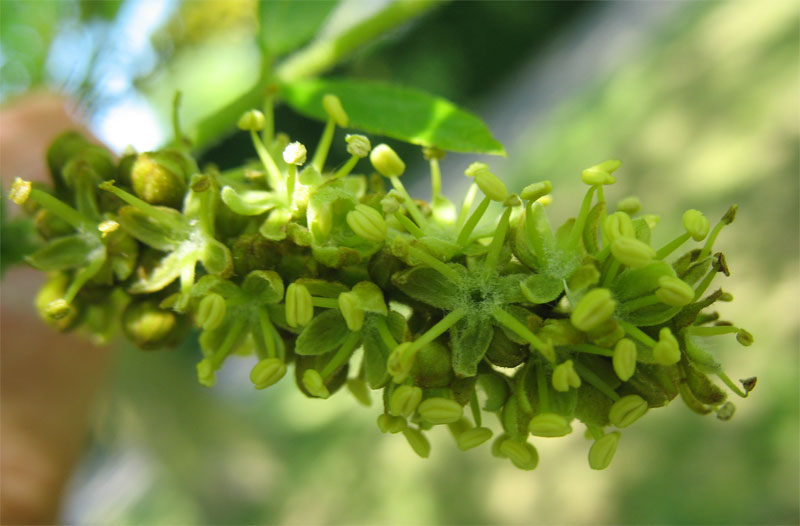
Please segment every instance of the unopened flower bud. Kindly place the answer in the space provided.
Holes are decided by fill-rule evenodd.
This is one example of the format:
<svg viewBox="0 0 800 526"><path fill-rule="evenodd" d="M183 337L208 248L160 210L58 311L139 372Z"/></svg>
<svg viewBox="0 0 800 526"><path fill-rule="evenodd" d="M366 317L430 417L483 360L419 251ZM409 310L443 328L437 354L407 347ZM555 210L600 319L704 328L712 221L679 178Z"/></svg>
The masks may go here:
<svg viewBox="0 0 800 526"><path fill-rule="evenodd" d="M586 184L591 185L607 185L615 183L616 179L606 171L598 168L592 167L583 170L581 176L582 181Z"/></svg>
<svg viewBox="0 0 800 526"><path fill-rule="evenodd" d="M366 240L375 243L380 243L385 240L387 231L387 225L381 213L374 208L370 206L362 204L357 204L354 210L347 213L346 222L355 233Z"/></svg>
<svg viewBox="0 0 800 526"><path fill-rule="evenodd" d="M340 311L346 322L348 329L352 331L359 331L363 325L365 313L364 310L359 307L357 299L351 292L344 292L339 294L338 303Z"/></svg>
<svg viewBox="0 0 800 526"><path fill-rule="evenodd" d="M671 332L669 328L665 327L659 331L659 340L653 348L653 358L659 365L672 365L680 361L681 354L678 342Z"/></svg>
<svg viewBox="0 0 800 526"><path fill-rule="evenodd" d="M703 213L697 210L691 209L685 212L682 218L683 226L695 241L701 241L708 235L710 228L710 223Z"/></svg>
<svg viewBox="0 0 800 526"><path fill-rule="evenodd" d="M405 164L391 147L385 144L379 144L370 152L370 160L374 168L382 175L386 177L394 177L401 176L405 170Z"/></svg>
<svg viewBox="0 0 800 526"><path fill-rule="evenodd" d="M342 105L338 96L331 94L327 94L323 96L322 101L323 108L328 115L339 127L344 128L348 126L349 122L349 118Z"/></svg>
<svg viewBox="0 0 800 526"><path fill-rule="evenodd" d="M366 136L358 134L348 134L345 138L347 145L347 152L351 155L360 158L364 158L369 155L371 148L371 144L369 140Z"/></svg>
<svg viewBox="0 0 800 526"><path fill-rule="evenodd" d="M446 424L456 422L463 416L463 407L455 401L450 399L438 397L429 398L421 402L418 407L418 413L424 420L432 424Z"/></svg>
<svg viewBox="0 0 800 526"><path fill-rule="evenodd" d="M305 164L307 156L307 150L305 146L299 142L292 142L284 148L282 156L284 160L287 164L299 166Z"/></svg>
<svg viewBox="0 0 800 526"><path fill-rule="evenodd" d="M318 371L314 369L307 369L304 373L302 379L303 387L313 396L325 399L329 397L330 393L325 384L323 379Z"/></svg>
<svg viewBox="0 0 800 526"><path fill-rule="evenodd" d="M611 251L614 257L623 264L632 268L639 268L648 264L655 256L655 251L647 244L637 239L629 237L620 237L611 244Z"/></svg>
<svg viewBox="0 0 800 526"><path fill-rule="evenodd" d="M423 393L421 388L415 386L403 385L395 389L390 399L389 408L390 413L397 416L408 417L416 410L422 399Z"/></svg>
<svg viewBox="0 0 800 526"><path fill-rule="evenodd" d="M630 216L624 212L615 212L615 213L608 215L603 222L602 229L605 237L609 243L613 243L617 239L622 237L635 238L635 230Z"/></svg>
<svg viewBox="0 0 800 526"><path fill-rule="evenodd" d="M588 331L596 327L610 318L616 307L616 302L612 299L610 291L605 288L596 288L591 290L581 298L571 315L570 320L575 327L583 331Z"/></svg>
<svg viewBox="0 0 800 526"><path fill-rule="evenodd" d="M277 383L286 373L286 366L279 358L266 358L258 362L253 368L250 373L250 378L256 389L264 389Z"/></svg>
<svg viewBox="0 0 800 526"><path fill-rule="evenodd" d="M158 152L146 152L138 155L132 166L131 173L131 184L136 195L150 204L168 206L179 208L181 205L187 190L187 182L188 175L186 171L188 167L185 160L178 152L170 151L160 151Z"/></svg>
<svg viewBox="0 0 800 526"><path fill-rule="evenodd" d="M613 425L619 428L625 428L633 423L646 413L648 409L648 404L643 398L638 395L627 395L616 401L611 407L609 411L609 422Z"/></svg>
<svg viewBox="0 0 800 526"><path fill-rule="evenodd" d="M548 194L552 191L552 183L548 180L534 183L525 187L519 196L524 200L535 201Z"/></svg>
<svg viewBox="0 0 800 526"><path fill-rule="evenodd" d="M414 364L416 353L411 347L412 342L403 342L398 345L390 354L387 360L387 370L393 377L395 383L399 383L403 382L410 372Z"/></svg>
<svg viewBox="0 0 800 526"><path fill-rule="evenodd" d="M404 417L394 416L384 413L382 413L377 420L377 425L382 433L389 433L393 434L398 433L407 429L407 423Z"/></svg>
<svg viewBox="0 0 800 526"><path fill-rule="evenodd" d="M61 320L70 314L71 310L70 304L64 298L60 298L50 302L45 309L45 315L52 320Z"/></svg>
<svg viewBox="0 0 800 526"><path fill-rule="evenodd" d="M619 440L621 436L621 432L613 432L603 436L595 441L590 449L588 457L590 468L596 470L602 470L607 468L610 464L615 454Z"/></svg>
<svg viewBox="0 0 800 526"><path fill-rule="evenodd" d="M465 175L475 178L475 182L484 194L492 200L500 202L504 201L507 196L507 190L503 182L493 174L485 163L479 162L474 162L465 170Z"/></svg>
<svg viewBox="0 0 800 526"><path fill-rule="evenodd" d="M308 290L303 284L293 283L287 287L285 301L285 312L287 324L291 327L305 326L310 322L313 317L314 311L312 296Z"/></svg>
<svg viewBox="0 0 800 526"><path fill-rule="evenodd" d="M565 392L569 391L570 387L579 388L581 384L581 379L574 369L574 365L572 360L566 360L554 368L552 379L552 384L555 390L561 392Z"/></svg>
<svg viewBox="0 0 800 526"><path fill-rule="evenodd" d="M265 118L262 112L254 109L242 114L237 123L237 128L247 131L261 131L265 125Z"/></svg>
<svg viewBox="0 0 800 526"><path fill-rule="evenodd" d="M479 446L489 440L493 434L490 429L483 427L478 427L469 429L459 434L456 440L458 448L463 451L469 450Z"/></svg>
<svg viewBox="0 0 800 526"><path fill-rule="evenodd" d="M219 327L222 323L226 314L226 300L219 294L213 292L204 296L198 305L195 317L197 324L205 330L213 330Z"/></svg>
<svg viewBox="0 0 800 526"><path fill-rule="evenodd" d="M123 313L121 326L126 336L138 347L146 350L156 348L173 343L183 332L183 326L180 322L179 315L172 311L159 308L158 304L151 300L138 300L129 304Z"/></svg>
<svg viewBox="0 0 800 526"><path fill-rule="evenodd" d="M530 444L526 442L521 442L510 439L506 439L500 445L499 449L501 454L509 458L516 467L525 470L532 470L536 468L538 464L539 456L537 450Z"/></svg>
<svg viewBox="0 0 800 526"><path fill-rule="evenodd" d="M694 300L695 290L688 284L679 278L665 275L660 277L658 281L659 287L654 293L662 303L672 306L683 306L689 304Z"/></svg>
<svg viewBox="0 0 800 526"><path fill-rule="evenodd" d="M32 183L24 180L19 177L16 177L9 192L9 199L16 204L22 206L28 199L32 189Z"/></svg>
<svg viewBox="0 0 800 526"><path fill-rule="evenodd" d="M530 420L528 428L532 435L542 437L558 437L565 436L573 431L568 420L562 415L555 413L542 413L535 416Z"/></svg>
<svg viewBox="0 0 800 526"><path fill-rule="evenodd" d="M422 458L427 458L430 453L430 444L428 440L420 430L411 428L408 428L402 431L404 435L414 452L418 454Z"/></svg>
<svg viewBox="0 0 800 526"><path fill-rule="evenodd" d="M616 205L617 211L623 212L632 215L636 214L641 208L641 202L639 198L635 196L630 196L620 200Z"/></svg>
<svg viewBox="0 0 800 526"><path fill-rule="evenodd" d="M612 364L615 372L622 382L627 381L632 377L635 372L637 360L637 350L635 342L626 338L622 338L615 346L612 358Z"/></svg>

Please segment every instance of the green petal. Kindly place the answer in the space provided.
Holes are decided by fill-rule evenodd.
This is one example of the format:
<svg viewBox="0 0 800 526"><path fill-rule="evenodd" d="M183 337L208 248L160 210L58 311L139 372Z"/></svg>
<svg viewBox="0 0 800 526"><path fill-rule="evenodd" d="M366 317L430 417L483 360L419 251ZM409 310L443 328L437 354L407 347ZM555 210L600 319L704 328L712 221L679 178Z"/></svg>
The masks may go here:
<svg viewBox="0 0 800 526"><path fill-rule="evenodd" d="M204 267L209 273L219 275L224 277L229 275L233 270L233 262L231 253L227 246L217 240L209 238L205 242L202 251L200 255L200 259Z"/></svg>
<svg viewBox="0 0 800 526"><path fill-rule="evenodd" d="M147 293L159 291L167 286L180 276L182 268L188 264L192 265L196 264L194 260L187 260L186 256L177 252L172 252L162 259L158 265L151 271L149 275L139 280L131 286L130 292L135 294L142 293Z"/></svg>
<svg viewBox="0 0 800 526"><path fill-rule="evenodd" d="M222 201L232 210L238 214L248 216L260 215L272 209L281 203L272 192L253 190L245 190L238 192L233 188L229 186L222 187L221 195Z"/></svg>
<svg viewBox="0 0 800 526"><path fill-rule="evenodd" d="M119 222L123 229L140 241L158 250L167 252L173 250L188 237L188 229L184 223L184 219L180 212L170 208L159 207L165 215L172 216L173 221L164 221L137 208L128 205L119 209Z"/></svg>
<svg viewBox="0 0 800 526"><path fill-rule="evenodd" d="M563 280L543 274L533 274L523 281L519 281L519 287L526 300L534 304L543 304L554 300L559 297L563 289Z"/></svg>
<svg viewBox="0 0 800 526"><path fill-rule="evenodd" d="M671 266L662 261L654 261L646 266L635 269L628 269L621 273L613 282L610 288L616 301L622 302L640 297L652 292L659 286L658 279L663 276L674 276L675 273Z"/></svg>
<svg viewBox="0 0 800 526"><path fill-rule="evenodd" d="M454 284L433 268L422 266L418 266L398 273L393 276L392 281L402 292L415 299L437 308L452 310L456 308L458 291ZM450 264L451 268L463 270L460 266Z"/></svg>
<svg viewBox="0 0 800 526"><path fill-rule="evenodd" d="M354 296L357 306L364 311L384 315L388 315L388 310L384 299L383 292L378 286L371 282L365 281L357 283L352 289L351 292Z"/></svg>
<svg viewBox="0 0 800 526"><path fill-rule="evenodd" d="M487 351L493 335L493 326L491 322L483 317L466 316L454 325L450 330L450 340L453 362L453 369L458 376L464 377L475 376L477 372L477 366L483 358Z"/></svg>
<svg viewBox="0 0 800 526"><path fill-rule="evenodd" d="M342 345L350 332L343 317L338 310L329 309L314 317L301 333L296 341L295 352L300 355L318 355L333 351Z"/></svg>
<svg viewBox="0 0 800 526"><path fill-rule="evenodd" d="M244 293L251 297L256 299L260 303L277 303L283 299L284 293L284 286L283 281L279 274L273 271L256 270L249 273L246 277L241 287Z"/></svg>
<svg viewBox="0 0 800 526"><path fill-rule="evenodd" d="M50 271L65 270L77 268L87 265L94 251L99 250L104 251L104 247L97 238L84 234L77 234L54 239L26 258L27 262L39 270Z"/></svg>

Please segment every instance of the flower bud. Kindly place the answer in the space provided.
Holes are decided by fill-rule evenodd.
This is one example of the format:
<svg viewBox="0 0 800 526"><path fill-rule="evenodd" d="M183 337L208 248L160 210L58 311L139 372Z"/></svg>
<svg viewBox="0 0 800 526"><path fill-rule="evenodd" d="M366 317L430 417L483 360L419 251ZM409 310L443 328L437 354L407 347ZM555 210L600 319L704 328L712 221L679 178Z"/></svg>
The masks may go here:
<svg viewBox="0 0 800 526"><path fill-rule="evenodd" d="M457 445L460 450L465 451L479 446L489 440L493 434L490 429L483 427L478 427L469 429L460 433L456 439Z"/></svg>
<svg viewBox="0 0 800 526"><path fill-rule="evenodd" d="M285 312L287 324L291 327L305 326L310 322L313 317L314 311L312 296L308 290L303 284L293 283L287 287L285 299Z"/></svg>
<svg viewBox="0 0 800 526"><path fill-rule="evenodd" d="M256 389L264 389L278 382L286 374L286 366L279 358L266 358L258 362L253 368L250 373L250 378Z"/></svg>
<svg viewBox="0 0 800 526"><path fill-rule="evenodd" d="M588 457L590 468L596 470L602 470L607 468L610 464L615 454L621 434L620 432L612 432L596 440L590 449Z"/></svg>
<svg viewBox="0 0 800 526"><path fill-rule="evenodd" d="M500 202L504 201L507 196L507 190L503 182L493 174L485 163L478 162L474 162L466 169L465 174L469 177L474 177L476 183L483 193L492 200Z"/></svg>
<svg viewBox="0 0 800 526"><path fill-rule="evenodd" d="M609 243L613 243L617 239L622 237L635 238L635 230L630 216L624 212L615 212L615 213L608 215L603 222L602 229L605 237Z"/></svg>
<svg viewBox="0 0 800 526"><path fill-rule="evenodd" d="M394 177L401 176L405 170L405 164L391 147L385 144L379 144L370 152L370 160L374 168L382 175L386 177Z"/></svg>
<svg viewBox="0 0 800 526"><path fill-rule="evenodd" d="M173 343L182 335L184 326L176 313L170 310L160 309L156 301L148 300L138 300L129 304L122 315L121 325L124 333L138 347L147 350L156 348Z"/></svg>
<svg viewBox="0 0 800 526"><path fill-rule="evenodd" d="M596 288L591 290L582 297L574 309L571 315L570 320L575 327L582 331L588 331L596 327L610 318L616 307L616 302L611 298L611 294L609 290L604 288Z"/></svg>
<svg viewBox="0 0 800 526"><path fill-rule="evenodd" d="M637 350L635 342L627 338L623 338L616 344L612 358L612 362L614 370L618 377L624 382L629 380L635 372L637 360Z"/></svg>
<svg viewBox="0 0 800 526"><path fill-rule="evenodd" d="M254 109L242 114L237 123L237 128L247 131L261 131L265 125L265 118L262 112Z"/></svg>
<svg viewBox="0 0 800 526"><path fill-rule="evenodd" d="M607 185L615 183L616 179L607 172L598 168L592 167L583 170L581 176L582 181L586 184L591 185Z"/></svg>
<svg viewBox="0 0 800 526"><path fill-rule="evenodd" d="M323 108L328 115L339 127L344 128L348 126L349 122L349 118L342 105L338 96L331 94L325 94L322 99L322 104Z"/></svg>
<svg viewBox="0 0 800 526"><path fill-rule="evenodd" d="M423 433L417 429L409 428L402 431L412 449L422 458L427 458L430 453L430 443Z"/></svg>
<svg viewBox="0 0 800 526"><path fill-rule="evenodd" d="M629 215L633 215L637 213L641 208L641 202L639 198L635 196L630 196L620 200L616 205L617 211L623 212Z"/></svg>
<svg viewBox="0 0 800 526"><path fill-rule="evenodd" d="M653 358L659 365L672 365L680 361L681 354L678 342L671 332L669 328L665 327L659 331L659 340L653 348Z"/></svg>
<svg viewBox="0 0 800 526"><path fill-rule="evenodd" d="M616 401L611 407L609 411L609 422L613 425L619 428L624 428L629 426L645 414L648 409L648 404L643 398L638 395L627 395Z"/></svg>
<svg viewBox="0 0 800 526"><path fill-rule="evenodd" d="M532 470L537 467L539 458L537 450L530 444L526 442L520 442L510 439L506 439L500 445L499 452L511 460L514 465L519 468L525 470Z"/></svg>
<svg viewBox="0 0 800 526"><path fill-rule="evenodd" d="M569 422L564 416L554 413L542 413L534 416L530 421L528 428L532 435L542 437L559 437L564 436L572 432Z"/></svg>
<svg viewBox="0 0 800 526"><path fill-rule="evenodd" d="M654 293L662 303L672 306L684 306L690 303L694 300L695 290L688 284L679 278L665 275L660 277L658 281L659 287Z"/></svg>
<svg viewBox="0 0 800 526"><path fill-rule="evenodd" d="M209 358L205 358L197 363L196 367L198 378L198 382L205 387L212 387L216 384L215 369Z"/></svg>
<svg viewBox="0 0 800 526"><path fill-rule="evenodd" d="M355 296L350 292L344 292L339 294L338 299L338 303L340 311L346 322L348 329L352 331L359 331L363 325L365 313L363 309L358 306L358 302Z"/></svg>
<svg viewBox="0 0 800 526"><path fill-rule="evenodd" d="M403 342L398 345L390 354L387 360L387 370L393 377L395 383L402 383L410 372L414 364L416 353L413 349L410 349L412 342Z"/></svg>
<svg viewBox="0 0 800 526"><path fill-rule="evenodd" d="M703 213L697 210L691 209L685 212L682 218L683 226L695 241L701 241L708 235L710 228L710 223Z"/></svg>
<svg viewBox="0 0 800 526"><path fill-rule="evenodd" d="M611 243L611 251L614 257L621 263L632 268L639 268L647 265L656 255L654 250L647 244L637 239L628 237L620 237Z"/></svg>
<svg viewBox="0 0 800 526"><path fill-rule="evenodd" d="M32 183L24 180L19 177L16 177L13 182L9 192L9 199L16 204L22 206L28 199L32 189Z"/></svg>
<svg viewBox="0 0 800 526"><path fill-rule="evenodd" d="M323 379L318 371L314 369L307 369L304 373L302 379L303 387L313 396L325 399L329 397L330 393L325 384Z"/></svg>
<svg viewBox="0 0 800 526"><path fill-rule="evenodd" d="M432 424L445 424L457 422L463 415L463 408L455 401L450 399L438 397L429 398L420 403L418 407L418 412L422 419Z"/></svg>
<svg viewBox="0 0 800 526"><path fill-rule="evenodd" d="M403 385L395 389L390 399L389 408L390 413L397 416L408 417L416 410L422 399L423 393L421 388L415 386Z"/></svg>
<svg viewBox="0 0 800 526"><path fill-rule="evenodd" d="M382 433L389 433L393 434L398 433L407 429L407 423L404 418L383 413L377 418L377 425Z"/></svg>
<svg viewBox="0 0 800 526"><path fill-rule="evenodd" d="M555 390L562 392L568 392L570 387L577 388L581 386L581 380L577 373L574 370L574 365L572 360L567 360L555 367L552 376L552 384Z"/></svg>
<svg viewBox="0 0 800 526"><path fill-rule="evenodd" d="M284 160L287 164L299 166L303 165L306 161L307 155L307 150L305 146L299 142L292 142L284 148L282 155Z"/></svg>
<svg viewBox="0 0 800 526"><path fill-rule="evenodd" d="M386 239L387 227L384 219L381 213L374 208L363 204L357 204L354 210L347 213L346 220L349 227L359 236L368 241L375 243L381 243Z"/></svg>
<svg viewBox="0 0 800 526"><path fill-rule="evenodd" d="M360 158L364 158L369 155L371 148L371 144L369 140L366 136L357 134L348 134L345 138L347 145L347 152L351 155Z"/></svg>
<svg viewBox="0 0 800 526"><path fill-rule="evenodd" d="M525 187L519 196L524 200L535 201L548 194L552 191L552 183L548 180L534 183Z"/></svg>
<svg viewBox="0 0 800 526"><path fill-rule="evenodd" d="M181 158L179 153L171 151L163 151L161 152L146 152L138 155L132 166L131 175L132 188L138 197L151 204L169 206L176 208L180 208L187 189L187 177L185 160Z"/></svg>
<svg viewBox="0 0 800 526"><path fill-rule="evenodd" d="M205 330L214 330L222 324L226 314L226 301L221 295L212 292L203 297L198 306L195 318L197 324Z"/></svg>
<svg viewBox="0 0 800 526"><path fill-rule="evenodd" d="M64 298L59 298L50 302L45 308L45 314L47 318L57 321L67 317L71 312L70 304Z"/></svg>

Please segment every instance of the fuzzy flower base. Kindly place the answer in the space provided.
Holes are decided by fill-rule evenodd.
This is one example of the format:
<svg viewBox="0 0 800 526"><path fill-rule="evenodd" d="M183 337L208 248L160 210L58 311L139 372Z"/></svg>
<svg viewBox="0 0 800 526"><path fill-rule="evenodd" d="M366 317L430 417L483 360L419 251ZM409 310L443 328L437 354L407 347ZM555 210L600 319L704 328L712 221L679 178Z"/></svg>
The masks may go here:
<svg viewBox="0 0 800 526"><path fill-rule="evenodd" d="M32 215L44 243L27 261L51 276L36 300L44 319L63 331L83 326L96 338L109 339L118 318L127 337L144 350L180 344L192 324L201 329L198 380L210 388L227 358L254 360L250 378L258 390L282 381L292 363L297 387L309 397L327 398L345 386L360 403L371 405L370 390L381 390L384 409L376 422L383 433L402 433L415 452L426 458L431 450L425 432L437 425L447 425L461 450L479 447L494 435L483 422L489 412L497 416L504 430L491 444L491 453L525 470L535 469L539 456L529 437L557 437L569 434L578 420L587 428L589 467L602 470L612 461L623 428L680 395L691 410L729 419L735 410L713 377L743 398L755 386L755 377L734 383L707 349L706 339L734 334L741 345L751 345L753 336L709 310L715 302L733 299L721 290L707 292L716 273L728 274L724 256L712 248L722 228L734 220L735 206L713 227L699 210L683 214L684 233L662 247L651 248L650 239L659 217L640 213L638 199L626 198L610 213L604 191L621 163L609 160L581 172L588 189L575 217L553 231L545 211L552 186L548 180L535 183L512 195L485 163L472 163L465 174L475 180L458 208L441 194L440 150L424 148L431 169L431 203L411 199L400 180L406 165L388 145L372 146L365 135L347 135L348 161L333 171L323 168L336 126L347 127L348 117L335 95L322 99L329 121L310 161L305 146L265 128L266 118L257 110L244 113L238 125L250 133L259 160L233 170L200 169L181 140L161 151L127 154L117 164L108 152L71 131L58 138L47 153L54 186L48 189L17 179L9 197ZM502 204L501 217L489 222L484 216L492 201ZM352 171L368 156L373 175L352 175ZM699 243L678 256L674 253L689 242Z"/></svg>

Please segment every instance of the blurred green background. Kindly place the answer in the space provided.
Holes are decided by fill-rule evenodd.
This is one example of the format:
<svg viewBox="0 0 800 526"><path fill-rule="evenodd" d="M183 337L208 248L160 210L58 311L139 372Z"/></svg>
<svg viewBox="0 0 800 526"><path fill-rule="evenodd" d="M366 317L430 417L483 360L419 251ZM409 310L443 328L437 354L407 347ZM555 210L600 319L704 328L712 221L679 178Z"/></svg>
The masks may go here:
<svg viewBox="0 0 800 526"><path fill-rule="evenodd" d="M522 472L490 456L487 446L462 454L445 432L434 433L431 459L419 460L401 437L381 435L375 425L378 399L366 410L343 391L326 401L305 399L288 379L266 392L255 392L247 379L249 362L227 364L215 389L198 386L193 369L199 352L190 342L178 350L155 354L120 348L114 384L98 410L91 448L74 478L64 507L64 521L85 524L241 524L264 523L353 524L800 524L800 362L800 55L800 2L775 0L758 2L481 2L441 4L419 19L360 49L332 73L400 82L442 95L482 116L508 150L508 159L487 158L514 191L546 177L556 184L550 216L559 221L575 210L581 196L579 169L611 157L624 161L609 199L638 194L647 211L661 215L655 246L672 238L680 229L680 213L689 207L703 210L714 220L732 203L740 204L737 220L719 239L733 273L722 285L736 297L720 314L753 332L757 344L744 349L732 340L717 352L732 377L758 376L758 386L729 423L691 413L679 399L625 431L612 467L602 473L589 470L586 459L589 444L579 431L564 439L536 439L542 462L535 472ZM88 115L93 132L119 152L129 143L141 150L155 147L169 136L169 103L176 88L184 91L182 117L188 128L247 90L258 77L255 6L253 1L90 2L0 2L0 96L4 102L43 85L72 95ZM227 166L253 154L244 134L219 129L219 141L203 158ZM321 126L280 108L277 127L313 144ZM457 197L464 186L462 171L476 156L452 155L444 164L446 192ZM334 32L376 5L355 0L339 6L322 32ZM418 195L427 197L418 149L397 146L420 179Z"/></svg>

